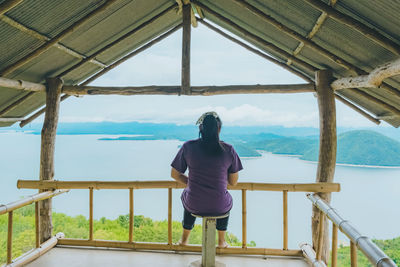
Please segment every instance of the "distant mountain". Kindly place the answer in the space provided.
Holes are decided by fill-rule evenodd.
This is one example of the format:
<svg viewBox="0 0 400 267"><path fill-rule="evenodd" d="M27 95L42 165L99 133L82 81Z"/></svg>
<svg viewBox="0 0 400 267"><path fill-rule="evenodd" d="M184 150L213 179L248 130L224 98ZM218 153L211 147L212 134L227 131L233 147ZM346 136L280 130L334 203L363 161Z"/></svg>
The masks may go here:
<svg viewBox="0 0 400 267"><path fill-rule="evenodd" d="M360 165L383 166L400 166L400 142L397 141L374 131L362 130L357 131L351 131L340 134L338 138L337 163ZM302 155L301 159L314 161L318 160L318 146L314 145Z"/></svg>

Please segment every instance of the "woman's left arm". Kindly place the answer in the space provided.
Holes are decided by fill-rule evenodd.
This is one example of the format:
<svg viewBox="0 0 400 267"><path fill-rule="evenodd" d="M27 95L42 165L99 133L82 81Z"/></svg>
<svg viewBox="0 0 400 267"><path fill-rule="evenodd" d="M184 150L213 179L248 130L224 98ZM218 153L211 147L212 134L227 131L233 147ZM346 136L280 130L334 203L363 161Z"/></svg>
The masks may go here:
<svg viewBox="0 0 400 267"><path fill-rule="evenodd" d="M187 185L188 181L188 177L184 174L179 172L179 171L172 167L171 170L171 177L177 181L186 185Z"/></svg>

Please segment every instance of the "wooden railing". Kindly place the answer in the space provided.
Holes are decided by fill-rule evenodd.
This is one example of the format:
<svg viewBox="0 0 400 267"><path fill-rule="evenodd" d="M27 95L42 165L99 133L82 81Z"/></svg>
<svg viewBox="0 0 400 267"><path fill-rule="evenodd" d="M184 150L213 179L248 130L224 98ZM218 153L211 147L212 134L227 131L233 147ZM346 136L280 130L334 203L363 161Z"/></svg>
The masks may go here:
<svg viewBox="0 0 400 267"><path fill-rule="evenodd" d="M180 246L172 243L172 190L184 188L184 185L174 181L49 181L27 180L19 180L17 184L18 188L45 189L89 189L89 240L64 238L59 240L58 244L66 245L81 246L110 247L138 249L165 250L200 252L202 247L197 245ZM234 186L227 186L231 190L240 190L242 193L242 247L217 248L217 253L224 254L244 254L267 255L294 256L302 256L302 250L288 250L288 203L287 198L288 192L340 192L340 185L336 183L287 184L263 183L239 183ZM275 249L247 247L247 227L246 194L248 190L253 191L281 191L283 196L283 249ZM93 189L125 189L129 190L129 237L128 241L115 241L93 240ZM168 244L158 243L133 242L134 198L134 190L143 189L163 189L168 189Z"/></svg>
<svg viewBox="0 0 400 267"><path fill-rule="evenodd" d="M339 215L335 209L317 195L315 194L308 194L307 196L320 211L320 217L322 221L327 218L333 223L332 242L332 250L331 267L337 267L337 247L338 229L350 239L350 245L351 267L357 267L357 246L373 265L379 267L396 267L397 265L377 246L367 237L362 235L351 225L349 221L345 220ZM318 245L316 256L317 261L321 260L321 249L322 245ZM322 244L322 235L320 235L318 244ZM324 226L324 223L319 224Z"/></svg>
<svg viewBox="0 0 400 267"><path fill-rule="evenodd" d="M40 213L39 202L42 200L48 199L58 195L70 191L63 189L62 190L48 191L36 194L8 204L4 205L0 205L0 215L8 213L8 224L7 247L7 258L6 263L11 265L12 261L12 246L13 224L13 211L31 204L35 202L35 246L39 255L42 250L46 249L51 246L55 242L54 237L46 242L45 241L46 245L41 244L39 236L40 222ZM33 251L27 252L31 254L35 251Z"/></svg>

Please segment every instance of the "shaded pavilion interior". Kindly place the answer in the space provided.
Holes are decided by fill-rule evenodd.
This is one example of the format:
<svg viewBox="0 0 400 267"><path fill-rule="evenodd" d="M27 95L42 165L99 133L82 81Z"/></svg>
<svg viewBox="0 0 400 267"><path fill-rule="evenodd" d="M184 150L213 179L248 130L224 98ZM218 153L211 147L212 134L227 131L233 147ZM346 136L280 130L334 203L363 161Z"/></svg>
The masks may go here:
<svg viewBox="0 0 400 267"><path fill-rule="evenodd" d="M52 180L54 176L53 158L55 133L57 126L59 103L70 96L107 94L130 95L201 95L267 93L289 93L308 92L317 94L320 112L320 156L316 182L333 182L336 151L336 132L335 99L344 103L377 125L382 120L395 127L400 126L400 21L399 17L400 5L388 0L365 2L353 0L298 0L283 1L261 0L191 0L140 0L136 1L122 0L53 1L49 0L0 0L0 94L0 126L4 127L19 123L22 127L46 111L46 116L42 134L41 175L39 180ZM304 79L305 83L293 85L260 85L190 86L190 34L199 22L236 43ZM174 86L93 87L90 83L113 68L162 40L182 27L182 83ZM327 230L320 226L319 212L315 209L313 227L314 249L322 232L327 236ZM47 210L51 215L41 215L44 223L52 215L48 204L41 204L42 210ZM319 195L329 203L331 191L326 191ZM329 248L324 240L322 245L326 254ZM53 187L42 187L42 189L61 189Z"/></svg>

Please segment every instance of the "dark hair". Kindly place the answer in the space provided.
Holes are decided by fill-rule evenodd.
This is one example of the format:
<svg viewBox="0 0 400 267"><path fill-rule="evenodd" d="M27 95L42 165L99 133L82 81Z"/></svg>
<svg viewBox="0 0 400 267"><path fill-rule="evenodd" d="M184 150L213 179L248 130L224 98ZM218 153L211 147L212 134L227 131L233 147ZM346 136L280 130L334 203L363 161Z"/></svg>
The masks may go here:
<svg viewBox="0 0 400 267"><path fill-rule="evenodd" d="M201 145L206 152L208 154L212 155L216 155L222 153L224 149L219 139L219 132L222 126L222 122L219 117L216 117L212 115L206 115L203 120L203 121L199 126L199 136L201 141Z"/></svg>

